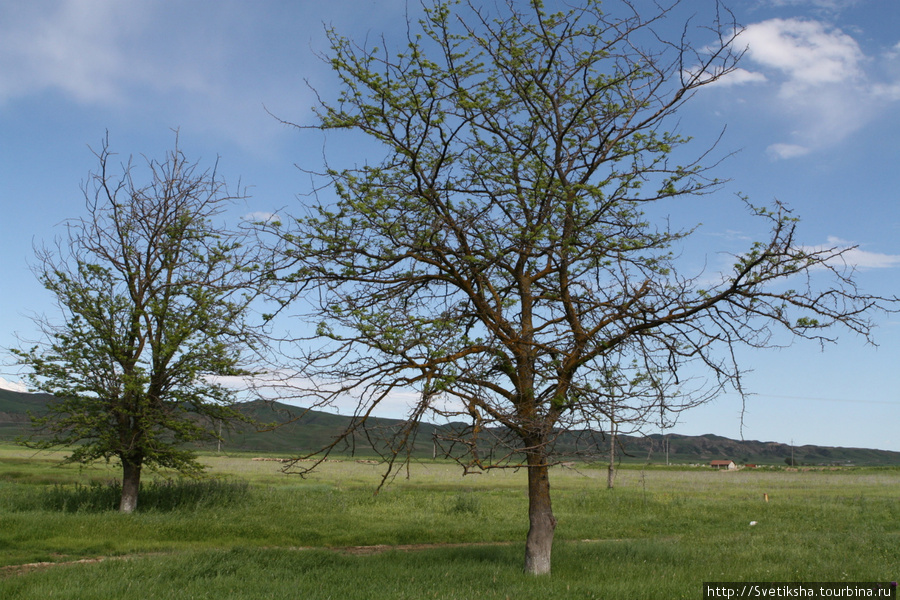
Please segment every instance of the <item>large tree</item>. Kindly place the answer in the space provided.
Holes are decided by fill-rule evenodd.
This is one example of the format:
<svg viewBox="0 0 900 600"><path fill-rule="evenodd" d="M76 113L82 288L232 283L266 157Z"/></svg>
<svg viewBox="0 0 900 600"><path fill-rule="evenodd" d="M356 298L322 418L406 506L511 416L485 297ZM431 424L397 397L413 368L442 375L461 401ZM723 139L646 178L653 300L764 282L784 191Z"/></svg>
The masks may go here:
<svg viewBox="0 0 900 600"><path fill-rule="evenodd" d="M67 235L53 247L38 250L35 272L42 284L55 296L63 319L38 318L45 338L29 349L16 351L20 363L28 368L32 387L57 396L46 415L32 418L37 430L28 442L43 449L62 445L72 449L66 460L84 463L102 459L120 461L123 471L120 511L131 512L136 508L142 469L162 467L193 475L203 471L188 443L216 438L215 425L244 417L233 406L233 394L215 378L245 374L257 330L248 324L249 304L262 288L256 286L260 263L246 234L224 229L222 212L241 196L231 195L216 170L202 170L179 151L177 143L163 161L147 160L143 171L129 161L118 168L105 140L98 154L99 169L90 176L84 188L87 216L66 221Z"/></svg>
<svg viewBox="0 0 900 600"><path fill-rule="evenodd" d="M287 279L294 288L294 307L307 302L317 330L299 345L304 351L290 382L308 382L304 393L321 406L354 396L359 406L349 433L365 427L366 418L396 391L419 391L392 452L400 457L421 418L465 419L469 425L448 435L470 452L466 468L525 467L528 473L529 523L525 559L526 573L549 574L554 527L549 478L554 439L566 429L604 426L609 418L634 421L665 416L715 396L725 385L741 386L734 350L740 346L766 347L780 328L793 336L830 342L834 325L869 336L868 312L892 303L860 293L839 260L843 249L809 249L795 239L797 221L783 205L748 208L770 231L721 273L686 273L679 257L694 229L669 228L665 214L680 210L677 201L715 192L721 184L708 173L708 146L687 160L686 138L669 130L677 110L699 89L733 72L740 57L739 28L719 9L704 28L684 28L667 37L669 8L645 16L628 3L616 4L617 16L605 15L599 1L587 0L562 13L549 13L539 0L517 3L434 2L400 49L360 46L332 31L329 61L343 85L336 102L321 101L317 129L346 130L379 142L385 154L360 167L328 166L323 175L335 195L314 201L280 235L296 268ZM483 437L500 433L508 451L485 455ZM828 279L820 292L810 282Z"/></svg>

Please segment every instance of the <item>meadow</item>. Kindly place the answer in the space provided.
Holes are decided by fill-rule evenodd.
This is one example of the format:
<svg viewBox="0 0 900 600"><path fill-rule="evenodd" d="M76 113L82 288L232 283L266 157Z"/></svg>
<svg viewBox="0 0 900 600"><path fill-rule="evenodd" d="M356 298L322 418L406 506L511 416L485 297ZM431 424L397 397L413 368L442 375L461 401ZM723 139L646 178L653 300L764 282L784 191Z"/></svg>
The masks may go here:
<svg viewBox="0 0 900 600"><path fill-rule="evenodd" d="M104 465L87 468L56 465L61 455L0 445L0 599L229 598L499 598L701 598L703 581L891 581L900 575L900 468L867 468L796 471L766 469L719 472L700 467L628 467L619 470L615 489L607 490L605 467L554 467L551 477L557 526L552 576L538 579L520 574L527 523L524 471L496 471L463 477L458 466L442 461L416 461L376 495L382 467L349 459L324 463L320 471L305 479L281 474L279 462L254 460L255 454L204 455L210 478L196 483L149 477L135 515L114 512L116 469Z"/></svg>

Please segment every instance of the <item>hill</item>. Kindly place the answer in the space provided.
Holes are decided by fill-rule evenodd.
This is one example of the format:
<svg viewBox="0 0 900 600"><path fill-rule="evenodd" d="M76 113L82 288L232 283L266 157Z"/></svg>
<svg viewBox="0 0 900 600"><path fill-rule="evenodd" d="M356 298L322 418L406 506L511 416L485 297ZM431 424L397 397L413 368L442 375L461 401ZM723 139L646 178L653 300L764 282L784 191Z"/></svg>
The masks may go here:
<svg viewBox="0 0 900 600"><path fill-rule="evenodd" d="M25 414L29 411L40 411L45 409L47 402L54 397L48 394L34 394L18 392L6 389L0 388L0 414Z"/></svg>
<svg viewBox="0 0 900 600"><path fill-rule="evenodd" d="M47 394L28 394L0 388L0 440L11 440L28 432L29 428L29 421L28 412L40 413L46 410L46 405L53 397Z"/></svg>
<svg viewBox="0 0 900 600"><path fill-rule="evenodd" d="M735 440L712 434L697 436L687 436L675 434L668 434L664 443L662 435L657 434L645 437L629 438L625 444L629 453L643 460L650 454L653 462L665 462L665 444L668 444L669 461L675 463L707 463L714 459L732 459L738 464L784 465L792 456L796 465L812 465L900 466L900 452L858 448L830 447L811 445L797 446L771 441Z"/></svg>
<svg viewBox="0 0 900 600"><path fill-rule="evenodd" d="M782 465L793 455L796 464L810 465L900 466L900 452L857 448L827 447L811 445L795 446L771 441L735 440L712 434L693 436L669 434L664 437L657 434L644 437L621 436L619 452L621 462L642 463L705 463L717 459L730 459L739 464ZM274 403L252 402L243 405L243 410L259 423L270 425L257 427L242 424L223 432L223 450L274 453L290 456L312 451L330 442L346 427L349 417ZM29 432L28 412L41 413L53 397L45 394L29 394L0 389L0 440L10 441ZM573 432L561 435L556 448L560 455L602 461L607 460L608 442L600 432ZM384 448L383 439L403 423L395 419L373 418L368 421L367 434L361 433L336 448L341 453L371 454L373 446ZM443 425L422 424L419 429L413 455L421 458L444 454L443 449L434 441L448 428L460 428L462 424ZM215 444L209 444L205 449L216 450Z"/></svg>

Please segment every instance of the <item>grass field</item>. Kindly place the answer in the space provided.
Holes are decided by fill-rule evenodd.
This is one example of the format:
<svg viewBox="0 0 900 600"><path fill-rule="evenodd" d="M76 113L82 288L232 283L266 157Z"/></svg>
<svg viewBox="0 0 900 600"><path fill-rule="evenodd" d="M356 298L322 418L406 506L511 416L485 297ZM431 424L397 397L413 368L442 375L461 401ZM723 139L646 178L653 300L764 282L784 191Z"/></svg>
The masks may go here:
<svg viewBox="0 0 900 600"><path fill-rule="evenodd" d="M116 469L54 466L60 455L42 454L0 446L0 598L174 598L516 598L700 598L703 581L891 581L900 577L900 470L859 468L823 471L747 470L726 473L694 468L620 469L615 490L607 490L605 469L554 467L551 482L558 525L551 578L531 578L520 574L527 523L524 472L498 471L464 478L453 464L418 462L376 496L381 467L349 460L324 463L320 472L305 480L279 473L279 463L251 460L252 455L205 456L214 480L197 483L148 483L138 513L116 514L114 492L105 484L118 476Z"/></svg>

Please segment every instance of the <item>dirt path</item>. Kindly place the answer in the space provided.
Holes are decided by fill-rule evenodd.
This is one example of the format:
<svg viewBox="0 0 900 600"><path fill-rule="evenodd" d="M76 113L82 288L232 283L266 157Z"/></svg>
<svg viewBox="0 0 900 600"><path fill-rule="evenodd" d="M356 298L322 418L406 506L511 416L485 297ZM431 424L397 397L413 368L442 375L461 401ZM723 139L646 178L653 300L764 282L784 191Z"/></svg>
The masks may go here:
<svg viewBox="0 0 900 600"><path fill-rule="evenodd" d="M52 562L42 562L30 563L0 567L0 579L17 575L23 575L34 571L47 569L51 567L68 565L98 563L108 560L119 560L143 555L126 555L118 557L100 557L80 559L79 560Z"/></svg>
<svg viewBox="0 0 900 600"><path fill-rule="evenodd" d="M309 551L318 550L328 550L338 553L359 556L373 555L391 551L412 552L432 549L501 546L508 546L520 542L504 541L498 542L438 543L403 544L395 545L380 544L378 545L330 547L316 546L282 547L265 547L266 550ZM97 563L106 561L127 560L155 556L163 556L179 554L184 551L173 551L171 552L160 552L138 553L116 556L96 557L65 561L66 560L29 563L0 567L0 579L47 569L53 567ZM603 541L621 541L619 540L573 540L577 543L595 543Z"/></svg>

